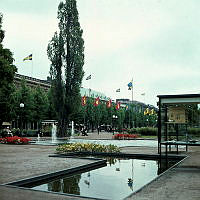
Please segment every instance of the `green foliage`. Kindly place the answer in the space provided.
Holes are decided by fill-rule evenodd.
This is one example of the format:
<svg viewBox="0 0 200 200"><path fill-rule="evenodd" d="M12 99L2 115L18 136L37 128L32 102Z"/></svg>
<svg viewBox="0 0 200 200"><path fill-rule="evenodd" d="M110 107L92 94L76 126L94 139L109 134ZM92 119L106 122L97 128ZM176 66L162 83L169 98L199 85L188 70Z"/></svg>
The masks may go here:
<svg viewBox="0 0 200 200"><path fill-rule="evenodd" d="M52 87L51 87L48 92L47 95L48 99L48 103L47 116L48 116L47 119L57 119L56 114L56 112L53 101L54 101L53 98L53 96Z"/></svg>
<svg viewBox="0 0 200 200"><path fill-rule="evenodd" d="M132 134L136 134L137 133L137 129L135 128L130 128L132 129L127 129L127 133Z"/></svg>
<svg viewBox="0 0 200 200"><path fill-rule="evenodd" d="M188 128L188 135L191 136L200 136L200 128Z"/></svg>
<svg viewBox="0 0 200 200"><path fill-rule="evenodd" d="M158 129L157 128L147 127L143 127L141 128L136 128L136 132L141 135L145 135L147 136L150 135L148 136L157 135Z"/></svg>
<svg viewBox="0 0 200 200"><path fill-rule="evenodd" d="M20 116L24 119L21 120L24 122L28 122L33 121L33 117L34 103L33 93L29 87L26 84L25 80L22 80L20 88L17 91L17 103L16 107L18 111L18 116ZM24 103L24 108L21 108L19 107L20 103Z"/></svg>
<svg viewBox="0 0 200 200"><path fill-rule="evenodd" d="M3 121L7 121L11 119L11 98L13 90L13 81L15 73L17 70L15 66L13 64L13 60L14 62L13 56L10 50L5 48L4 48L2 43L4 38L4 32L2 29L2 19L3 17L1 13L0 14L0 112L0 125L1 125Z"/></svg>
<svg viewBox="0 0 200 200"><path fill-rule="evenodd" d="M39 122L40 125L41 121L47 118L48 104L49 104L48 99L46 92L39 87L38 87L34 90L33 91L33 102L34 100L33 109L33 121L35 121Z"/></svg>
<svg viewBox="0 0 200 200"><path fill-rule="evenodd" d="M68 123L70 119L75 113L79 112L80 102L81 102L80 89L84 72L83 73L84 57L84 42L82 38L82 32L78 19L78 13L76 4L76 0L66 0L65 3L61 2L58 8L59 31L58 35L56 32L48 46L47 53L49 58L51 62L50 73L51 74L53 99L54 107L57 114L58 122L58 128L59 136L64 136L65 130ZM64 75L62 73L64 68Z"/></svg>

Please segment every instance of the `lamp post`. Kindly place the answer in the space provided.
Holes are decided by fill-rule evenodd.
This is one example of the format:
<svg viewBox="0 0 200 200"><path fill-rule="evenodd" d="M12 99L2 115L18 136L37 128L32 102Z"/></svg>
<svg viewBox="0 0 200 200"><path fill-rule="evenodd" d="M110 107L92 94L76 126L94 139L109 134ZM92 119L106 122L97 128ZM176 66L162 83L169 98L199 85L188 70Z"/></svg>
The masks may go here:
<svg viewBox="0 0 200 200"><path fill-rule="evenodd" d="M22 127L23 129L22 122L22 111L24 107L24 103L20 103L20 108L21 112L20 110L21 117L20 130L21 136L22 134Z"/></svg>
<svg viewBox="0 0 200 200"><path fill-rule="evenodd" d="M112 118L114 123L112 124L114 124L113 129L113 136L114 134L114 133L116 121L118 117L117 115L113 115Z"/></svg>

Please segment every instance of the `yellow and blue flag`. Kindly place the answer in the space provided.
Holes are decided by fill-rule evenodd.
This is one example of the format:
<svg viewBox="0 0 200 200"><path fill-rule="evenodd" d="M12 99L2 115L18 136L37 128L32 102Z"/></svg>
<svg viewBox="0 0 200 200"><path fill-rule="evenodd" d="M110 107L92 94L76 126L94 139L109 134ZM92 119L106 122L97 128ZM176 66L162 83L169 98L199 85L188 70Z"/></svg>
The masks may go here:
<svg viewBox="0 0 200 200"><path fill-rule="evenodd" d="M30 54L30 55L24 58L23 61L30 60L32 60L32 54Z"/></svg>

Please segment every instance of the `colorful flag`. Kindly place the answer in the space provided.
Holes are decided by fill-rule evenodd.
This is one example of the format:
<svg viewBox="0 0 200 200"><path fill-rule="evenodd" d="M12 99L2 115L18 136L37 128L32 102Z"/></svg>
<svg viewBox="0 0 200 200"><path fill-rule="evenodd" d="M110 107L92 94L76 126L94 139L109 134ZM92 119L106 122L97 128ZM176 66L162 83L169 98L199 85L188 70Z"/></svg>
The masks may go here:
<svg viewBox="0 0 200 200"><path fill-rule="evenodd" d="M151 114L151 112L149 108L146 108L145 112L144 110L144 115Z"/></svg>
<svg viewBox="0 0 200 200"><path fill-rule="evenodd" d="M100 103L100 98L98 97L95 99L94 106L98 106Z"/></svg>
<svg viewBox="0 0 200 200"><path fill-rule="evenodd" d="M90 75L85 79L87 80L91 79L91 75Z"/></svg>
<svg viewBox="0 0 200 200"><path fill-rule="evenodd" d="M119 87L116 91L116 92L120 92L120 88Z"/></svg>
<svg viewBox="0 0 200 200"><path fill-rule="evenodd" d="M116 106L116 110L119 110L120 108L120 102L117 102Z"/></svg>
<svg viewBox="0 0 200 200"><path fill-rule="evenodd" d="M154 109L152 109L150 114L152 115L156 114L155 113Z"/></svg>
<svg viewBox="0 0 200 200"><path fill-rule="evenodd" d="M32 54L30 54L30 55L24 58L23 61L30 60L32 60Z"/></svg>
<svg viewBox="0 0 200 200"><path fill-rule="evenodd" d="M86 106L86 96L83 96L82 99L82 106Z"/></svg>
<svg viewBox="0 0 200 200"><path fill-rule="evenodd" d="M112 106L112 102L110 98L109 102L108 100L106 104L108 109L109 108Z"/></svg>
<svg viewBox="0 0 200 200"><path fill-rule="evenodd" d="M133 82L132 84L133 80L130 82L128 84L128 90L131 90L133 86Z"/></svg>
<svg viewBox="0 0 200 200"><path fill-rule="evenodd" d="M125 106L126 110L129 110L129 104L126 104L126 108Z"/></svg>

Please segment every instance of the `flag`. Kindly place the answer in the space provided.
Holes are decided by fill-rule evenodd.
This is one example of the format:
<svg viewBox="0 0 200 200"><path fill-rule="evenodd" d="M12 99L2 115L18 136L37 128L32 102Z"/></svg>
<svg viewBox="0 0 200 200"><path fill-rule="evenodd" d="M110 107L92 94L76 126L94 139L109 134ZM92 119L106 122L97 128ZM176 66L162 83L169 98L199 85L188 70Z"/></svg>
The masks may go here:
<svg viewBox="0 0 200 200"><path fill-rule="evenodd" d="M120 92L120 88L116 90L116 92Z"/></svg>
<svg viewBox="0 0 200 200"><path fill-rule="evenodd" d="M112 102L110 98L109 102L108 100L106 104L108 109L109 108L112 106Z"/></svg>
<svg viewBox="0 0 200 200"><path fill-rule="evenodd" d="M98 106L100 103L100 98L98 97L95 99L94 106Z"/></svg>
<svg viewBox="0 0 200 200"><path fill-rule="evenodd" d="M30 54L30 55L24 58L23 61L30 60L32 60L32 54Z"/></svg>
<svg viewBox="0 0 200 200"><path fill-rule="evenodd" d="M144 93L140 94L143 96L146 94Z"/></svg>
<svg viewBox="0 0 200 200"><path fill-rule="evenodd" d="M150 109L148 108L146 108L145 112L144 110L144 115L151 114Z"/></svg>
<svg viewBox="0 0 200 200"><path fill-rule="evenodd" d="M126 110L129 110L129 104L126 104L126 108L125 106Z"/></svg>
<svg viewBox="0 0 200 200"><path fill-rule="evenodd" d="M132 84L133 80L130 82L128 84L128 90L131 90L133 86L133 82Z"/></svg>
<svg viewBox="0 0 200 200"><path fill-rule="evenodd" d="M120 108L120 102L117 102L116 106L116 110L119 110Z"/></svg>
<svg viewBox="0 0 200 200"><path fill-rule="evenodd" d="M150 114L152 115L156 114L155 113L154 109L152 109Z"/></svg>
<svg viewBox="0 0 200 200"><path fill-rule="evenodd" d="M90 75L85 79L87 80L91 79L91 75Z"/></svg>
<svg viewBox="0 0 200 200"><path fill-rule="evenodd" d="M82 99L82 106L85 106L86 104L86 96L83 96Z"/></svg>

